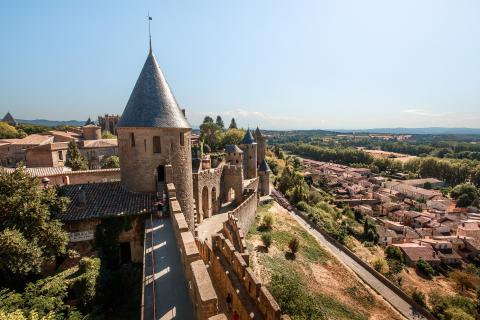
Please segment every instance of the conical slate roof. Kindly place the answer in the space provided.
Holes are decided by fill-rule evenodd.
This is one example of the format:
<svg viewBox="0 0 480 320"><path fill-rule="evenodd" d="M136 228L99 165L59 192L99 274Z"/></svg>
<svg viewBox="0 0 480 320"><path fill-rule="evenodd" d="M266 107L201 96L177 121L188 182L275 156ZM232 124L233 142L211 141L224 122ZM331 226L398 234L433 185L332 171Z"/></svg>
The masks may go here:
<svg viewBox="0 0 480 320"><path fill-rule="evenodd" d="M267 172L271 171L271 170L267 162L265 161L267 160L263 160L259 167L259 171L263 172Z"/></svg>
<svg viewBox="0 0 480 320"><path fill-rule="evenodd" d="M257 127L255 131L255 138L258 139L258 138L263 136L258 126Z"/></svg>
<svg viewBox="0 0 480 320"><path fill-rule="evenodd" d="M251 144L255 143L255 141L249 129L248 128L243 139L240 144L244 144L243 145L247 144Z"/></svg>
<svg viewBox="0 0 480 320"><path fill-rule="evenodd" d="M95 125L95 122L92 121L90 117L89 117L86 122L84 126L91 125Z"/></svg>
<svg viewBox="0 0 480 320"><path fill-rule="evenodd" d="M243 153L243 152L237 145L229 144L225 146L225 152L228 153Z"/></svg>
<svg viewBox="0 0 480 320"><path fill-rule="evenodd" d="M157 62L152 52L150 51L133 90L121 117L118 123L117 127L145 127L168 128L192 128L184 116L182 111L179 107Z"/></svg>
<svg viewBox="0 0 480 320"><path fill-rule="evenodd" d="M4 122L8 123L9 124L16 124L16 121L10 113L11 112L7 112L6 114L1 121Z"/></svg>

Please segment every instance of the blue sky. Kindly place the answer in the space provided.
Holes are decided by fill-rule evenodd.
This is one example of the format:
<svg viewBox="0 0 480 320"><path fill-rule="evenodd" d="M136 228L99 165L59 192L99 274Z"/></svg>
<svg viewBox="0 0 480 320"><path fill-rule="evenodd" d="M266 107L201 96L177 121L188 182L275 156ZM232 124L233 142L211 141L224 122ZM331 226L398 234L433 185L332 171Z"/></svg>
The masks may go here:
<svg viewBox="0 0 480 320"><path fill-rule="evenodd" d="M227 123L233 115L241 126L259 126L272 129L289 128L347 128L448 126L453 127L480 127L480 1L402 0L398 1L322 0L245 0L239 1L211 0L101 1L2 1L0 5L0 115L10 110L15 117L26 119L43 118L56 120L81 119L106 113L121 114L147 55L148 45L147 11L153 16L152 31L154 52L178 101L186 110L191 124L198 124L205 114L221 114Z"/></svg>

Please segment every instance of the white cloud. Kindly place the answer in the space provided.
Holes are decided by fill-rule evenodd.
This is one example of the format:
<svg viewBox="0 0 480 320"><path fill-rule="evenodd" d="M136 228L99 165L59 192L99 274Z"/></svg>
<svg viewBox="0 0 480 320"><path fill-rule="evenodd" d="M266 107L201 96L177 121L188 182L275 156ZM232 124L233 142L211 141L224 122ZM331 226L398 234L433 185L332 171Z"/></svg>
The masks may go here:
<svg viewBox="0 0 480 320"><path fill-rule="evenodd" d="M424 109L413 108L409 109L404 109L403 112L406 113L417 116L427 117L442 118L448 116L452 114L451 112L434 112Z"/></svg>

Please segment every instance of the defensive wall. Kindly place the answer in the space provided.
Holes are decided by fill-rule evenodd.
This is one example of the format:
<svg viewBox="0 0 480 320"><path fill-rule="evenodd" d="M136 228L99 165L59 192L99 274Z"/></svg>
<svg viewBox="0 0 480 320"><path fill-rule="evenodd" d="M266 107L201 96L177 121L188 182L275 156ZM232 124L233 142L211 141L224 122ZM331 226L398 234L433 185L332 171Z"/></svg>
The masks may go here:
<svg viewBox="0 0 480 320"><path fill-rule="evenodd" d="M219 167L212 169L207 169L192 173L193 183L193 193L196 206L196 213L195 211L196 222L199 223L205 218L207 218L218 212L220 208L222 192L221 183L223 171L223 166L222 163Z"/></svg>
<svg viewBox="0 0 480 320"><path fill-rule="evenodd" d="M247 195L246 199L239 205L234 209L229 212L229 215L233 215L234 217L238 219L237 223L240 228L248 232L255 218L258 203L257 192L251 190Z"/></svg>
<svg viewBox="0 0 480 320"><path fill-rule="evenodd" d="M239 204L242 202L243 182L243 169L241 165L235 165L227 164L223 166L222 184L223 186L222 192L223 198L226 202L233 201L234 203ZM234 198L232 199L229 198L229 193L232 189L234 193Z"/></svg>
<svg viewBox="0 0 480 320"><path fill-rule="evenodd" d="M204 262L201 258L193 235L189 230L185 216L176 197L176 190L173 183L168 183L167 187L170 209L170 216L177 243L179 249L184 273L189 285L189 292L196 316L198 320L206 319L218 314L218 299L207 269Z"/></svg>

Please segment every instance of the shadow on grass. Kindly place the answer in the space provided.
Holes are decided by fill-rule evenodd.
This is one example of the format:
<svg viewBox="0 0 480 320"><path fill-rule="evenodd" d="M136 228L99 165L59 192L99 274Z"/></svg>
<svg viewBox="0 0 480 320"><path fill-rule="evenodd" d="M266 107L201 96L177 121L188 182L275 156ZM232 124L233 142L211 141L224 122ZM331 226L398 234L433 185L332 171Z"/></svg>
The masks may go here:
<svg viewBox="0 0 480 320"><path fill-rule="evenodd" d="M262 232L264 232L271 231L271 227L269 227L264 224L261 225L260 224L257 228L257 231Z"/></svg>
<svg viewBox="0 0 480 320"><path fill-rule="evenodd" d="M257 245L255 249L257 252L268 253L269 250L268 247L267 247L263 245Z"/></svg>
<svg viewBox="0 0 480 320"><path fill-rule="evenodd" d="M287 252L285 252L285 258L288 260L292 260L292 261L296 259L296 255L289 251Z"/></svg>

